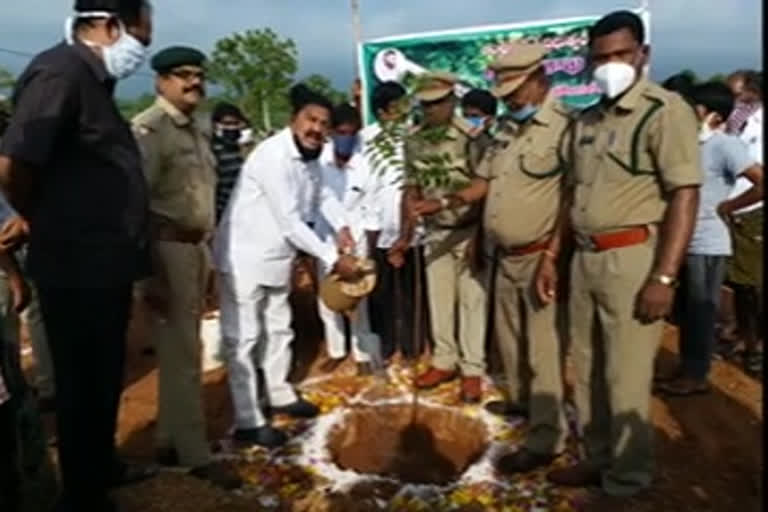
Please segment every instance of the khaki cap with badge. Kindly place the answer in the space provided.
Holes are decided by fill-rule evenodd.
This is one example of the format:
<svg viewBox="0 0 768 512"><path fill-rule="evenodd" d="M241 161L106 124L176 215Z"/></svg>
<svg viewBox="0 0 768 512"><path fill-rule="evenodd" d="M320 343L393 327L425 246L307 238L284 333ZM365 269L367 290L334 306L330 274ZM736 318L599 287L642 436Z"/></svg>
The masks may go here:
<svg viewBox="0 0 768 512"><path fill-rule="evenodd" d="M511 43L508 48L507 52L491 63L490 67L496 74L496 84L491 91L497 98L503 98L512 93L523 84L529 75L538 69L548 52L544 45L538 44Z"/></svg>
<svg viewBox="0 0 768 512"><path fill-rule="evenodd" d="M414 95L419 101L426 102L432 102L440 100L453 93L455 85L459 82L458 77L450 72L440 71L426 72L419 76L419 83Z"/></svg>

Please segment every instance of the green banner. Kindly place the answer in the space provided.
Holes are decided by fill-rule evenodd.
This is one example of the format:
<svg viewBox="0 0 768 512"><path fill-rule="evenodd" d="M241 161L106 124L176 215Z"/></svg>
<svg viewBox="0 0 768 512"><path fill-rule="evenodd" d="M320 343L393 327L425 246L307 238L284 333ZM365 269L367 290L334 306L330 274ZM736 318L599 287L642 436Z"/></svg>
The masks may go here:
<svg viewBox="0 0 768 512"><path fill-rule="evenodd" d="M363 107L366 125L374 121L370 107L370 94L377 84L386 81L400 81L409 73L418 74L426 70L451 71L462 80L455 90L460 97L471 88L489 89L493 82L493 74L487 67L496 56L505 53L511 41L537 42L545 45L550 50L544 65L552 80L555 94L570 106L579 110L595 102L600 94L599 89L590 79L586 60L589 28L600 18L595 16L577 18L531 22L389 37L365 42L359 46L359 64L362 71ZM647 26L650 19L647 11L639 11Z"/></svg>

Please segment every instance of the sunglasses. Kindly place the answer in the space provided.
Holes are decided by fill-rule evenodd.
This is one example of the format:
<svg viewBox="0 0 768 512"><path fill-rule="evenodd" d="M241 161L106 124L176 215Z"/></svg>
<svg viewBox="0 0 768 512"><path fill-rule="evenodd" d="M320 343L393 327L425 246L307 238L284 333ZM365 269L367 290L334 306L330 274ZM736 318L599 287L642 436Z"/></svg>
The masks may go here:
<svg viewBox="0 0 768 512"><path fill-rule="evenodd" d="M206 78L206 74L204 71L182 70L172 70L169 74L184 81L190 81L194 79L198 79L203 82Z"/></svg>

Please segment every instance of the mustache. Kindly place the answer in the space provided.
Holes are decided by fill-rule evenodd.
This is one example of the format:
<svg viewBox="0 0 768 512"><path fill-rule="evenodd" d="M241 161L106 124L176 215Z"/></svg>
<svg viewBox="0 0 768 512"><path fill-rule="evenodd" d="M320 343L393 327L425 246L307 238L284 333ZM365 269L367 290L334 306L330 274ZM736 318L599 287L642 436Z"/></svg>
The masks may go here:
<svg viewBox="0 0 768 512"><path fill-rule="evenodd" d="M309 131L304 134L306 138L311 138L322 139L323 137L321 133L316 131Z"/></svg>
<svg viewBox="0 0 768 512"><path fill-rule="evenodd" d="M201 86L198 85L194 86L186 87L183 89L183 93L187 93L191 92L196 91L202 95L206 94L205 93L205 89Z"/></svg>

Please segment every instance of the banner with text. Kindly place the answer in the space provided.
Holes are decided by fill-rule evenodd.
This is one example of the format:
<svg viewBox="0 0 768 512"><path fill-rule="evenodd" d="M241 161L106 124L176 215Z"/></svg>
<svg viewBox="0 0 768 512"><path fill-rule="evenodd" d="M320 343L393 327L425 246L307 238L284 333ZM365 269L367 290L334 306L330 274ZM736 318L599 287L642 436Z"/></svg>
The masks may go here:
<svg viewBox="0 0 768 512"><path fill-rule="evenodd" d="M377 84L387 81L402 81L407 74L418 74L426 70L450 71L458 76L461 81L456 90L459 97L472 88L490 88L493 82L493 73L488 68L489 63L500 54L504 54L512 41L537 42L545 45L550 50L544 65L552 80L555 93L568 105L578 109L594 103L600 95L598 87L591 81L587 67L588 31L600 16L590 16L577 18L519 23L389 37L363 42L358 49L359 67L361 71L363 110L366 125L374 121L370 107L370 95ZM647 29L651 24L648 10L636 10L642 16Z"/></svg>

